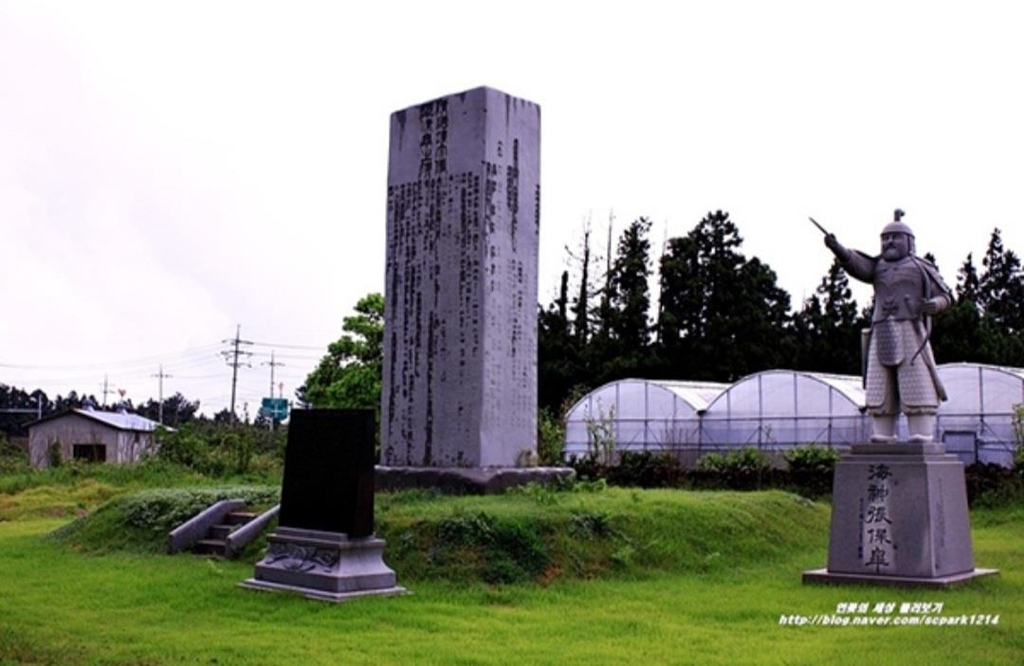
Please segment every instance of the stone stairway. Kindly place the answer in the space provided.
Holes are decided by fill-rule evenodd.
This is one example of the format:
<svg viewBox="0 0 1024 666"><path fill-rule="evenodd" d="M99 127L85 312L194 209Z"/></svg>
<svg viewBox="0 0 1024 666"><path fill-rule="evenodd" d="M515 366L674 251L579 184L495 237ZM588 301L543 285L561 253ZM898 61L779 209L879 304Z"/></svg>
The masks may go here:
<svg viewBox="0 0 1024 666"><path fill-rule="evenodd" d="M210 526L205 536L194 543L191 550L197 554L225 558L232 556L228 544L228 536L235 531L257 518L260 514L241 510L237 510L226 514L220 523Z"/></svg>

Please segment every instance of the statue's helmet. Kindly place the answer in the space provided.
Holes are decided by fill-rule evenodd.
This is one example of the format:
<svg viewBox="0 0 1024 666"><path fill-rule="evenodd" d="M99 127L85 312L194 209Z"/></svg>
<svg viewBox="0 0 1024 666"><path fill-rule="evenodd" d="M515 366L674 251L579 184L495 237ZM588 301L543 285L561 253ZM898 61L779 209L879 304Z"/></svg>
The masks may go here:
<svg viewBox="0 0 1024 666"><path fill-rule="evenodd" d="M887 235L894 234L903 234L907 236L909 254L914 254L915 248L915 237L913 231L907 224L903 223L901 218L905 215L904 211L897 208L894 212L894 217L893 221L889 223L882 229L881 234L883 238Z"/></svg>

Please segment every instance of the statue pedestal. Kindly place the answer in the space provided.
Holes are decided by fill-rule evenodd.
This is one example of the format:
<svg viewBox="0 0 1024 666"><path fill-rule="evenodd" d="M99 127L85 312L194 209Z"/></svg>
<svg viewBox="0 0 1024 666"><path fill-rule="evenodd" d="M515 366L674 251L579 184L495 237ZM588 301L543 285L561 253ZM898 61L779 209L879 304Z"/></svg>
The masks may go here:
<svg viewBox="0 0 1024 666"><path fill-rule="evenodd" d="M853 445L850 454L842 457L835 469L829 551L827 568L804 572L803 581L838 584L861 583L883 585L945 586L998 572L991 569L977 569L974 565L963 464L954 456L945 454L942 446L934 443Z"/></svg>
<svg viewBox="0 0 1024 666"><path fill-rule="evenodd" d="M254 577L239 584L245 588L293 592L310 598L338 602L365 596L392 596L406 593L405 588L396 586L396 574L382 560L385 541L373 536L350 540L345 534L281 527L268 537L268 550L266 556L256 564Z"/></svg>

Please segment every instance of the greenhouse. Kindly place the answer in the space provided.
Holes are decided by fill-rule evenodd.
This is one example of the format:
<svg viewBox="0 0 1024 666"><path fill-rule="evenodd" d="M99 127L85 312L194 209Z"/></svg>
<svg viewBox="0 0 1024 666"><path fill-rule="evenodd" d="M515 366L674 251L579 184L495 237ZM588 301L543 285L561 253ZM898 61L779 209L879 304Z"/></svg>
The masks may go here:
<svg viewBox="0 0 1024 666"><path fill-rule="evenodd" d="M965 463L978 462L1011 465L1017 444L1014 426L1015 406L1024 405L1024 369L964 363L938 365L938 374L946 389L948 400L940 405L937 421L938 439L944 443L947 452L957 454Z"/></svg>
<svg viewBox="0 0 1024 666"><path fill-rule="evenodd" d="M775 450L812 443L843 447L865 440L870 434L870 420L864 412L864 393L860 377L784 370L769 370L744 377L722 392L708 407L701 417L700 448L709 450L747 446Z"/></svg>
<svg viewBox="0 0 1024 666"><path fill-rule="evenodd" d="M659 380L623 379L601 386L586 395L569 410L566 417L565 457L583 457L591 454L608 457L611 452L684 449L698 446L700 431L699 413L730 385L717 383Z"/></svg>
<svg viewBox="0 0 1024 666"><path fill-rule="evenodd" d="M870 439L872 421L865 409L861 377L783 370L770 370L749 375L730 385L703 382L627 379L609 383L587 394L572 407L566 417L566 457L596 455L609 461L623 451L673 451L689 460L704 452L749 446L765 450L784 450L810 442L843 448ZM939 365L936 371L950 397L938 407L935 438L966 463L980 462L1011 465L1024 430L1016 411L1024 404L1024 369L962 363ZM906 421L899 419L899 436L906 437Z"/></svg>

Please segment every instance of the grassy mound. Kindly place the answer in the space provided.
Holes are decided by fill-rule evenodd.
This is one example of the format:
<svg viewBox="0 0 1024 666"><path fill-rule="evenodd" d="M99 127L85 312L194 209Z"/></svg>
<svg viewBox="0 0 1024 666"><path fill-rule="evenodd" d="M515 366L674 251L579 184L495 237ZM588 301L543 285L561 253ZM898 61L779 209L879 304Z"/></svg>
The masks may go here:
<svg viewBox="0 0 1024 666"><path fill-rule="evenodd" d="M278 488L268 486L236 486L238 487L160 489L148 490L115 498L95 511L74 521L52 533L53 538L81 551L100 554L117 551L144 553L162 552L166 550L168 532L217 501L225 499L241 499L254 508L270 507L278 501Z"/></svg>
<svg viewBox="0 0 1024 666"><path fill-rule="evenodd" d="M377 503L377 534L387 540L386 561L406 579L439 579L458 583L480 581L491 583L548 582L557 578L589 578L601 576L639 576L658 570L713 574L789 556L823 545L828 526L828 507L787 493L695 492L675 490L634 490L615 488L557 492L530 486L513 494L482 497L445 497L421 491L379 495ZM164 551L168 531L218 499L240 497L259 507L276 503L276 488L265 487L228 488L151 490L113 499L95 511L56 531L53 537L80 551L98 553L121 551L152 553Z"/></svg>
<svg viewBox="0 0 1024 666"><path fill-rule="evenodd" d="M727 572L750 563L760 564L823 546L828 529L828 507L791 494L776 491L755 493L664 490L638 490L610 488L597 492L555 492L537 487L513 494L484 497L432 498L401 493L378 501L377 533L388 541L387 561L407 578L504 583L531 580L543 583L558 577L636 576L655 571L686 571L701 574Z"/></svg>

